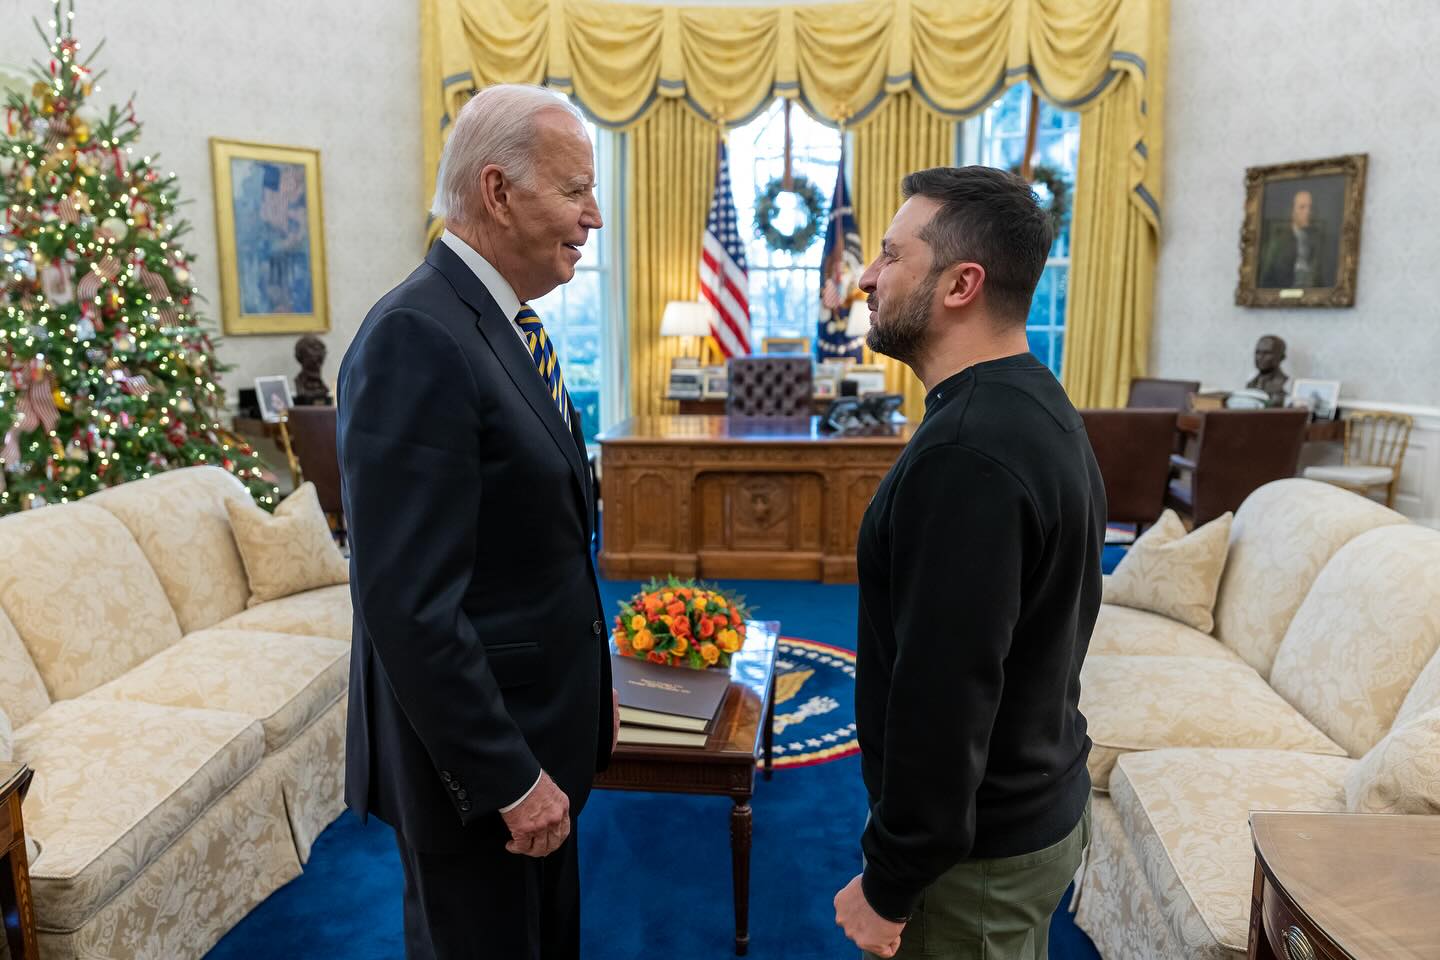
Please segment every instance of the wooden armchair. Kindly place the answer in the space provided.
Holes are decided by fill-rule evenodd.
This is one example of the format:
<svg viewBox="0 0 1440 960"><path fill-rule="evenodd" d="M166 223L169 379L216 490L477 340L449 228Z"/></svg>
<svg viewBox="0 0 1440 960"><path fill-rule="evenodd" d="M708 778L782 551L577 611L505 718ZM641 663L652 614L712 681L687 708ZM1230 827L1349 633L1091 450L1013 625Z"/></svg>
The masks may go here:
<svg viewBox="0 0 1440 960"><path fill-rule="evenodd" d="M1189 397L1200 390L1200 382L1196 381L1138 377L1131 380L1126 408L1167 409L1178 411L1185 411L1189 409Z"/></svg>
<svg viewBox="0 0 1440 960"><path fill-rule="evenodd" d="M335 406L299 406L289 409L283 423L288 431L288 439L292 446L291 468L296 487L307 480L314 484L322 508L329 519L337 539L343 544L346 537L336 441L336 424L337 412Z"/></svg>
<svg viewBox="0 0 1440 960"><path fill-rule="evenodd" d="M1229 511L1234 511L1251 492L1269 482L1295 476L1309 418L1307 409L1284 409L1207 411L1203 416L1193 459L1172 454L1170 464L1187 476L1170 482L1166 505L1190 516L1197 527Z"/></svg>
<svg viewBox="0 0 1440 960"><path fill-rule="evenodd" d="M1103 479L1107 503L1107 519L1115 522L1136 524L1138 533L1157 520L1163 509L1177 430L1177 412L1172 410L1118 409L1087 409L1080 412Z"/></svg>
<svg viewBox="0 0 1440 960"><path fill-rule="evenodd" d="M1352 413L1345 420L1344 462L1342 466L1312 466L1305 470L1304 477L1327 482L1366 495L1373 487L1384 486L1386 490L1385 505L1392 508L1413 422L1409 415L1386 411Z"/></svg>

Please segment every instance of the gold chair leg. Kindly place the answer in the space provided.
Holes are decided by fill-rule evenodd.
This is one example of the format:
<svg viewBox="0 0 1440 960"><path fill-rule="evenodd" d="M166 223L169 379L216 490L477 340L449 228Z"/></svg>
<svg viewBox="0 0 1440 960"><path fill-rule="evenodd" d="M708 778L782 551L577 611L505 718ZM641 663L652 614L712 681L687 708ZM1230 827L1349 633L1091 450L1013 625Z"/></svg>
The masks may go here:
<svg viewBox="0 0 1440 960"><path fill-rule="evenodd" d="M304 482L303 473L298 460L293 451L288 429L288 411L282 410L279 415L278 426L283 451L286 457L288 466L292 476L293 487L297 489Z"/></svg>

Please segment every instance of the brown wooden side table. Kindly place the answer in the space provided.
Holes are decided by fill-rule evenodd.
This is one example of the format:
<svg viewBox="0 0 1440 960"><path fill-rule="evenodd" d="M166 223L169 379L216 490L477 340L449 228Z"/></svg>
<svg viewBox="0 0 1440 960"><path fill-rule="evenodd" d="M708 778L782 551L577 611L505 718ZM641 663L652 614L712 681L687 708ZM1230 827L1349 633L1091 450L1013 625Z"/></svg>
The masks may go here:
<svg viewBox="0 0 1440 960"><path fill-rule="evenodd" d="M1435 909L1440 888L1440 816L1393 816L1346 814L1254 812L1250 819L1256 854L1249 934L1248 960L1417 960L1440 957L1440 913Z"/></svg>
<svg viewBox="0 0 1440 960"><path fill-rule="evenodd" d="M677 747L622 744L617 747L609 767L595 782L597 789L729 796L733 802L730 819L736 955L746 955L749 946L748 917L752 814L750 802L754 791L757 758L762 756L766 780L771 776L776 648L779 629L778 621L748 623L745 648L731 660L731 681L704 747Z"/></svg>
<svg viewBox="0 0 1440 960"><path fill-rule="evenodd" d="M3 913L6 940L12 960L37 960L39 955L35 927L21 806L33 776L33 770L23 763L0 763L0 856L4 862L0 870L0 909Z"/></svg>

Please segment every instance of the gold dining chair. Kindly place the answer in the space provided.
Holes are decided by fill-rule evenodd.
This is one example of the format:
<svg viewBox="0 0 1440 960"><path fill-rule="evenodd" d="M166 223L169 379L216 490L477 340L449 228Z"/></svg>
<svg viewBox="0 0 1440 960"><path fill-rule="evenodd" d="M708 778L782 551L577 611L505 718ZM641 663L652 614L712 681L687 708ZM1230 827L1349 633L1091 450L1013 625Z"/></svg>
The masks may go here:
<svg viewBox="0 0 1440 960"><path fill-rule="evenodd" d="M1385 506L1392 507L1413 423L1411 415L1385 411L1364 411L1350 414L1345 421L1344 465L1307 467L1303 474L1307 478L1327 482L1364 495L1378 485L1386 488Z"/></svg>

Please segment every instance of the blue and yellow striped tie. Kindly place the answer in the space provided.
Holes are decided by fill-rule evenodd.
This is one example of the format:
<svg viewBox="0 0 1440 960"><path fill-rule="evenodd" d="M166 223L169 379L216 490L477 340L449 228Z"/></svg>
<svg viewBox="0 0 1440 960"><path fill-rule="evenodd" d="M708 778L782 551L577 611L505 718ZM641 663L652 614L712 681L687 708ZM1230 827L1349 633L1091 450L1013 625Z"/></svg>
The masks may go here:
<svg viewBox="0 0 1440 960"><path fill-rule="evenodd" d="M527 305L522 305L514 320L524 336L534 362L568 428L570 421L569 412L570 404L568 394L554 348L537 314Z"/></svg>

